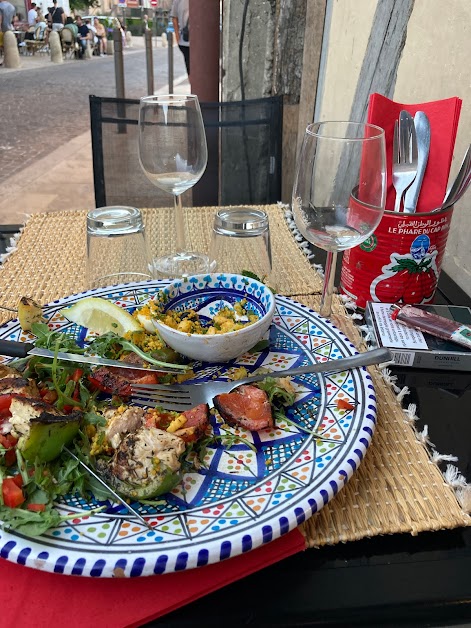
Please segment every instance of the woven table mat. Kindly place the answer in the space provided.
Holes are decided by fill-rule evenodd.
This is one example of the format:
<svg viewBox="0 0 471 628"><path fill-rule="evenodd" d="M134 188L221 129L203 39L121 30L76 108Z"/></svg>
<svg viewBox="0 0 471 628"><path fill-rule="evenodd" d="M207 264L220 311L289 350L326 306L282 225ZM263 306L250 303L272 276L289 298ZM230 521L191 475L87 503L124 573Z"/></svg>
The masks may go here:
<svg viewBox="0 0 471 628"><path fill-rule="evenodd" d="M437 466L431 462L425 448L416 440L414 430L406 421L404 413L390 388L383 380L378 370L371 368L378 402L378 425L365 459L350 481L334 499L301 527L309 547L348 541L381 534L435 530L471 525L471 518L462 511L451 488L445 483ZM43 304L85 289L85 273L86 243L84 211L35 214L27 223L14 251L0 268L0 284L1 304L15 308L18 298L27 294ZM284 220L283 210L277 206L263 207L269 213L276 286L279 292L317 309L321 285L321 281L297 246ZM155 255L173 247L173 209L158 208L144 211L147 233ZM189 247L205 251L208 247L215 208L194 208L185 212ZM334 322L357 346L361 346L361 339L353 322L347 315L339 299L334 297ZM13 316L0 309L0 322Z"/></svg>
<svg viewBox="0 0 471 628"><path fill-rule="evenodd" d="M8 257L0 268L1 304L15 308L18 297L31 296L42 304L85 290L86 244L86 211L65 211L34 214L28 221L19 239L16 250ZM276 205L263 206L269 216L273 263L273 283L280 294L312 294L321 292L322 282L297 244L285 221L282 208ZM175 249L174 208L143 209L147 237L154 257ZM209 248L213 221L216 208L212 207L185 209L184 214L188 249L207 252ZM252 260L245 258L242 253L233 272L252 269ZM1 312L0 323L8 319L7 313Z"/></svg>
<svg viewBox="0 0 471 628"><path fill-rule="evenodd" d="M446 483L437 465L432 462L426 449L416 438L413 426L408 423L404 413L391 388L383 379L378 367L369 367L369 371L373 379L378 404L377 425L371 444L361 465L337 496L300 527L310 548L380 535L407 532L415 535L424 531L433 531L471 525L471 517L462 510L451 487ZM337 327L342 330L357 347L365 349L360 335L351 318L347 316L338 297L334 297L334 313L331 319ZM299 296L293 298L318 311L320 300L318 296Z"/></svg>

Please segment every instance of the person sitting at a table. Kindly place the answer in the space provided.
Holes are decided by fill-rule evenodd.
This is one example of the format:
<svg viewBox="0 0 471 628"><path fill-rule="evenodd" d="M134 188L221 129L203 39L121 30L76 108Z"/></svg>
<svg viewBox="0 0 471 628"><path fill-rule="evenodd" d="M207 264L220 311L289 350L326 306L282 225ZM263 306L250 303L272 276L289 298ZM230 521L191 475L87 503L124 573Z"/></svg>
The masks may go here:
<svg viewBox="0 0 471 628"><path fill-rule="evenodd" d="M46 19L42 13L40 9L36 12L38 13L35 31L36 38L42 40L42 39L47 40L48 38L48 34L47 23Z"/></svg>
<svg viewBox="0 0 471 628"><path fill-rule="evenodd" d="M90 44L92 49L92 53L95 54L97 49L98 43L98 39L96 35L96 31L94 25L92 24L90 19L85 19L85 23L89 30L89 36Z"/></svg>
<svg viewBox="0 0 471 628"><path fill-rule="evenodd" d="M85 24L80 16L77 16L76 23L78 28L78 32L77 41L79 45L78 56L79 59L82 59L86 50L88 43L91 38L91 34L89 29L87 25Z"/></svg>
<svg viewBox="0 0 471 628"><path fill-rule="evenodd" d="M74 40L76 40L78 35L78 27L75 23L72 17L71 18L70 16L66 18L66 23L64 27L64 29L70 30L74 36Z"/></svg>
<svg viewBox="0 0 471 628"><path fill-rule="evenodd" d="M107 49L107 43L106 30L103 24L99 20L98 18L94 18L94 22L95 34L97 38L98 42L98 52L100 56L106 55Z"/></svg>
<svg viewBox="0 0 471 628"><path fill-rule="evenodd" d="M36 25L38 14L36 8L37 4L34 2L31 3L31 8L28 12L28 26L31 27Z"/></svg>

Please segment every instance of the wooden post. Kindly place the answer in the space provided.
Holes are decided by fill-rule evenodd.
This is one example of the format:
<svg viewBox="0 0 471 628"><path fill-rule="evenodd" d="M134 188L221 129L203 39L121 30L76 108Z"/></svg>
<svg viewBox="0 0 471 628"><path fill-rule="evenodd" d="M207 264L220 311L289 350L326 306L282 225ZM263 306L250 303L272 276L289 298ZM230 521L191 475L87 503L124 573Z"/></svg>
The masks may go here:
<svg viewBox="0 0 471 628"><path fill-rule="evenodd" d="M214 0L199 0L198 4L190 1L190 18L189 22L190 32L190 68L192 93L196 94L201 102L219 102L220 34L220 12L219 3Z"/></svg>

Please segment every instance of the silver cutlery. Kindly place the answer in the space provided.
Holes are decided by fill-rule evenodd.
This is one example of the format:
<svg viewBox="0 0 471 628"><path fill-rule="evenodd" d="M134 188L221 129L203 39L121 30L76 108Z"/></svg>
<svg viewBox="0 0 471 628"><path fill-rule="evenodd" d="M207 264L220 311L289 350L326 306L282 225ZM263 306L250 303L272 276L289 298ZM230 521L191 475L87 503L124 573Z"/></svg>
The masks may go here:
<svg viewBox="0 0 471 628"><path fill-rule="evenodd" d="M448 190L446 194L440 210L447 208L453 205L463 196L470 184L471 180L471 143L467 149L462 163L458 173L453 183Z"/></svg>
<svg viewBox="0 0 471 628"><path fill-rule="evenodd" d="M394 211L398 213L401 209L401 203L403 194L415 179L417 172L417 141L413 118L407 111L402 110L399 117L399 121L395 123L393 146L393 154L392 175L393 185L396 191L396 198Z"/></svg>
<svg viewBox="0 0 471 628"><path fill-rule="evenodd" d="M244 384L263 380L267 378L278 378L310 373L337 372L369 365L384 363L391 360L391 354L389 349L381 348L368 351L347 357L282 371L276 371L250 376L241 380L221 381L208 381L186 385L158 385L132 384L132 402L141 405L155 407L162 407L168 410L179 411L188 410L202 403L208 403L212 406L214 397L232 390Z"/></svg>
<svg viewBox="0 0 471 628"><path fill-rule="evenodd" d="M430 123L426 114L419 110L414 117L414 125L416 134L418 158L417 167L417 173L415 179L405 193L404 202L404 213L415 213L427 165L429 155L431 135L430 128Z"/></svg>
<svg viewBox="0 0 471 628"><path fill-rule="evenodd" d="M27 343L4 340L0 339L0 355L21 358L25 358L31 356L38 356L52 359L56 358L63 361L115 367L136 370L141 370L147 372L162 372L178 374L187 371L190 367L186 365L164 366L149 364L144 366L137 364L129 363L122 360L112 360L95 356L52 351L48 349L36 348L33 343Z"/></svg>

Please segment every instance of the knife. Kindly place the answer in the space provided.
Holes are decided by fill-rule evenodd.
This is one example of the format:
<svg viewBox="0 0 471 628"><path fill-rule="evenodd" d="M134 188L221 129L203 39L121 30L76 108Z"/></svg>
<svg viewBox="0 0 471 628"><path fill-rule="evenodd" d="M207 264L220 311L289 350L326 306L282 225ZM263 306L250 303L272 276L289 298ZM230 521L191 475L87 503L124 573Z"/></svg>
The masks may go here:
<svg viewBox="0 0 471 628"><path fill-rule="evenodd" d="M407 189L404 200L404 213L415 213L418 200L428 160L430 148L430 140L431 136L430 125L427 115L421 111L417 111L414 117L414 124L416 131L418 158L417 173L415 178L410 187Z"/></svg>
<svg viewBox="0 0 471 628"><path fill-rule="evenodd" d="M63 352L55 352L49 349L37 348L31 343L25 343L0 339L0 355L18 358L24 358L30 356L38 356L48 358L52 358L57 357L58 360L88 364L123 368L127 368L135 370L164 372L169 373L179 374L191 368L185 365L177 365L173 368L169 367L164 367L150 364L147 366L141 366L119 360L112 360L95 356L88 356L80 354L67 353Z"/></svg>

